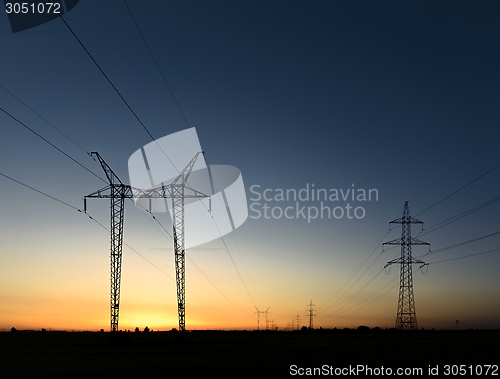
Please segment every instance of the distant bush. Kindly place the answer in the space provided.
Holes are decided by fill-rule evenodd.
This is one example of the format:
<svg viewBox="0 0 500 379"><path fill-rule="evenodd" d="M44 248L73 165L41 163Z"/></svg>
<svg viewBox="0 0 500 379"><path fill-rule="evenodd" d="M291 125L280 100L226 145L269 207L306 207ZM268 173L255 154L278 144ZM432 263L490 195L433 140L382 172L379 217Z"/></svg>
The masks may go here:
<svg viewBox="0 0 500 379"><path fill-rule="evenodd" d="M11 332L17 332L17 329L14 327L12 327L11 330Z"/></svg>

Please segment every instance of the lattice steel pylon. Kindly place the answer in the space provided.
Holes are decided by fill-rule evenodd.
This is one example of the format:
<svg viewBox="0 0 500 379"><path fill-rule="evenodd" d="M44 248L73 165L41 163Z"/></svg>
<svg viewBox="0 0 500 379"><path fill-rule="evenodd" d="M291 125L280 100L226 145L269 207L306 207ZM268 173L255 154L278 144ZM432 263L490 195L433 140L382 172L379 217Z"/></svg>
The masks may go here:
<svg viewBox="0 0 500 379"><path fill-rule="evenodd" d="M96 157L103 169L108 180L109 184L103 188L84 197L84 209L86 213L86 198L110 198L111 205L110 230L111 237L110 248L110 267L111 271L110 276L110 331L114 332L118 331L119 310L122 260L123 233L124 215L124 199L132 197L131 187L122 183L118 177L97 152L92 152L91 155Z"/></svg>
<svg viewBox="0 0 500 379"><path fill-rule="evenodd" d="M312 299L308 305L306 305L310 308L307 311L309 315L309 329L313 330L313 317L317 316L314 313L315 311L313 307L316 305L312 304Z"/></svg>
<svg viewBox="0 0 500 379"><path fill-rule="evenodd" d="M402 228L401 238L393 240L383 243L383 245L401 245L401 254L400 258L395 259L387 263L384 268L394 264L400 264L400 282L398 306L396 321L396 329L409 330L418 330L418 326L416 316L414 296L413 288L412 265L415 264L427 265L423 261L413 258L411 247L413 245L431 245L428 243L411 237L411 224L423 224L423 222L410 216L408 201L405 201L403 216L390 222L390 224L401 224Z"/></svg>
<svg viewBox="0 0 500 379"><path fill-rule="evenodd" d="M265 319L266 325L265 329L266 331L269 330L269 325L268 314L272 312L269 312L270 307L269 306L266 310L266 311L261 312L265 314Z"/></svg>
<svg viewBox="0 0 500 379"><path fill-rule="evenodd" d="M253 313L256 314L257 314L257 330L260 330L260 314L265 312L260 311L255 305L256 312Z"/></svg>
<svg viewBox="0 0 500 379"><path fill-rule="evenodd" d="M209 196L201 192L193 189L186 184L197 158L203 152L198 152L181 172L170 184L151 189L139 189L123 183L97 152L92 152L91 155L96 157L101 165L109 182L107 186L84 197L84 209L86 213L86 198L111 198L111 216L110 220L111 226L111 240L110 255L111 265L110 318L110 329L113 333L118 330L122 257L124 212L124 200L128 198L172 198L172 212L174 243L174 250L176 273L178 313L180 330L185 331L185 266L184 221L184 198L204 198Z"/></svg>

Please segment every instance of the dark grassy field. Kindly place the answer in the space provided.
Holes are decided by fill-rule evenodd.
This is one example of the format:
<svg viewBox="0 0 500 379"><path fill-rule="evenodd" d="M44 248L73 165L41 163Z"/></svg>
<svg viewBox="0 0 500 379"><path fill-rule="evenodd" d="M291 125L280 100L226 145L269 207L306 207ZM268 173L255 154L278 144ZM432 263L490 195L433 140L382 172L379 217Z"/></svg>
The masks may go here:
<svg viewBox="0 0 500 379"><path fill-rule="evenodd" d="M499 353L500 331L427 331L411 332L377 331L351 331L277 332L240 332L198 331L185 333L184 343L179 340L180 332L131 333L63 332L0 332L0 378L34 377L61 378L74 378L107 377L119 375L142 377L161 374L162 378L184 373L188 377L241 377L245 374L259 375L264 378L290 376L290 366L307 367L319 367L326 365L338 368L353 365L367 365L371 367L421 367L426 371L429 365L443 364L499 364Z"/></svg>

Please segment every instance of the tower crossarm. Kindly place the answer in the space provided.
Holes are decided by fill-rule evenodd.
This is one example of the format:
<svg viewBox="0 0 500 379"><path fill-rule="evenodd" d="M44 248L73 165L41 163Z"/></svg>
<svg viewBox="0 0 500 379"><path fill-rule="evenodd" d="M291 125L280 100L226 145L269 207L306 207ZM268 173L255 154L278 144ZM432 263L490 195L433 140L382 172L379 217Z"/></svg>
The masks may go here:
<svg viewBox="0 0 500 379"><path fill-rule="evenodd" d="M383 267L386 268L391 265L394 264L400 264L404 263L409 264L421 264L420 268L421 267L422 267L429 264L425 262L415 258L412 258L411 261L403 262L401 258L397 258L385 263L387 264Z"/></svg>
<svg viewBox="0 0 500 379"><path fill-rule="evenodd" d="M130 186L122 184L110 184L84 197L87 198L113 198L117 197L126 198L130 198L134 197Z"/></svg>
<svg viewBox="0 0 500 379"><path fill-rule="evenodd" d="M423 222L415 218L408 215L404 215L403 217L396 219L390 222L390 224L423 224Z"/></svg>
<svg viewBox="0 0 500 379"><path fill-rule="evenodd" d="M175 186L180 185L186 186L187 182L187 181L200 154L204 153L200 151L195 154L195 155L190 161L183 169L176 178L172 181L171 185Z"/></svg>
<svg viewBox="0 0 500 379"><path fill-rule="evenodd" d="M408 242L406 238L399 238L389 241L383 243L382 245L430 245L430 243L423 241L420 240L416 238L411 237Z"/></svg>
<svg viewBox="0 0 500 379"><path fill-rule="evenodd" d="M84 197L87 198L110 198L118 196L124 198L172 198L172 192L169 190L169 186L159 187L151 189L142 189L123 184L115 185L110 184ZM200 191L185 187L184 198L205 198L210 196Z"/></svg>
<svg viewBox="0 0 500 379"><path fill-rule="evenodd" d="M108 180L110 184L114 185L119 184L123 184L122 182L114 172L99 154L98 152L91 152L91 157L96 157L98 161L103 169Z"/></svg>

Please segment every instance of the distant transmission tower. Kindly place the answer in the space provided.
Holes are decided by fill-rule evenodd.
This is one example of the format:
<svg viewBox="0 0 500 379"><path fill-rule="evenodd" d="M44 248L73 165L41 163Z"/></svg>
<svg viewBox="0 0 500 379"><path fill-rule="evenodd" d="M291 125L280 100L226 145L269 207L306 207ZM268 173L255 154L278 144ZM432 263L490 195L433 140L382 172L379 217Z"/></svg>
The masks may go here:
<svg viewBox="0 0 500 379"><path fill-rule="evenodd" d="M310 304L308 304L309 310L307 310L307 311L309 315L309 329L313 329L313 317L317 316L313 313L316 311L312 308L316 305L312 304L312 300L311 299Z"/></svg>
<svg viewBox="0 0 500 379"><path fill-rule="evenodd" d="M386 242L382 245L401 245L401 257L388 262L385 266L385 268L393 264L400 264L400 284L398 306L396 322L396 329L409 330L418 330L418 326L416 316L413 287L412 270L412 264L419 264L426 265L423 261L413 258L411 248L412 245L429 245L429 243L411 237L411 224L423 224L422 222L410 216L408 201L405 202L403 215L401 218L391 221L390 224L401 224L402 228L401 238Z"/></svg>
<svg viewBox="0 0 500 379"><path fill-rule="evenodd" d="M297 330L300 330L300 317L298 313L296 317L296 322Z"/></svg>
<svg viewBox="0 0 500 379"><path fill-rule="evenodd" d="M266 325L266 329L264 330L269 330L269 324L268 317L268 313L272 313L268 311L270 307L269 307L266 309L267 310L261 313L265 313Z"/></svg>
<svg viewBox="0 0 500 379"><path fill-rule="evenodd" d="M260 314L264 312L260 311L257 307L255 307L256 311L254 314L257 314L257 330L260 330Z"/></svg>

